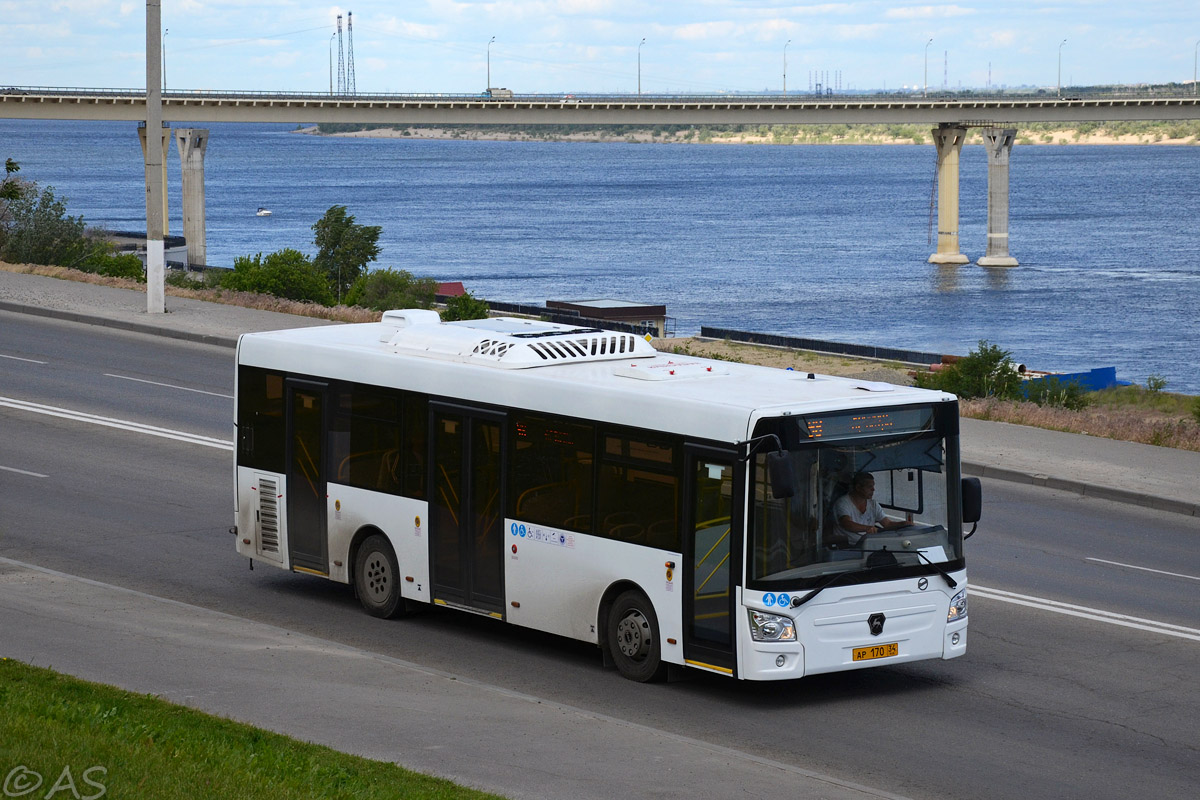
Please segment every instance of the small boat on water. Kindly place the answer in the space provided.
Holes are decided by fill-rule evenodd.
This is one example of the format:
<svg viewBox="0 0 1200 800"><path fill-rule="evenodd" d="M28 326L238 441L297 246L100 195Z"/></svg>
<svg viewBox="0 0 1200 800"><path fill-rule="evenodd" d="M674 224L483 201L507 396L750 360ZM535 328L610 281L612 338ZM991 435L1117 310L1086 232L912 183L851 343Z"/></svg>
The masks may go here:
<svg viewBox="0 0 1200 800"><path fill-rule="evenodd" d="M265 207L260 207L257 209L256 216L262 217L267 216L271 216L272 213L270 209Z"/></svg>

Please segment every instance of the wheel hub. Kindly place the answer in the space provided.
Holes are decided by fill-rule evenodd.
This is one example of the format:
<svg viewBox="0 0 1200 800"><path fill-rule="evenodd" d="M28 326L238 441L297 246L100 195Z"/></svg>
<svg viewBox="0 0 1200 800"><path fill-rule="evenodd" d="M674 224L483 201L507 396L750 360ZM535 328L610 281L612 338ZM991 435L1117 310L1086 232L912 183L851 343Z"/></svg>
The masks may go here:
<svg viewBox="0 0 1200 800"><path fill-rule="evenodd" d="M649 650L651 642L650 627L646 618L641 614L635 611L626 615L617 626L617 637L618 647L625 656L631 659L638 660L644 658Z"/></svg>

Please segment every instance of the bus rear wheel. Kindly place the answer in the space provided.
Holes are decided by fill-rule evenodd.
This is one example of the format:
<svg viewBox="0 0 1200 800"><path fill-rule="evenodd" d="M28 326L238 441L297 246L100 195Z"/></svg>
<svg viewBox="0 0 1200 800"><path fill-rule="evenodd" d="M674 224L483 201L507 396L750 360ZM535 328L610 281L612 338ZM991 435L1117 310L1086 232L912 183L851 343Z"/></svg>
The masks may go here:
<svg viewBox="0 0 1200 800"><path fill-rule="evenodd" d="M651 603L640 591L626 591L617 597L609 613L607 631L607 644L611 656L619 672L626 678L640 682L652 682L661 680L666 676L667 666L662 662L657 619Z"/></svg>
<svg viewBox="0 0 1200 800"><path fill-rule="evenodd" d="M356 554L354 576L356 593L365 610L374 617L391 618L402 616L406 609L401 590L398 563L392 546L387 538L380 534L373 534L361 543Z"/></svg>

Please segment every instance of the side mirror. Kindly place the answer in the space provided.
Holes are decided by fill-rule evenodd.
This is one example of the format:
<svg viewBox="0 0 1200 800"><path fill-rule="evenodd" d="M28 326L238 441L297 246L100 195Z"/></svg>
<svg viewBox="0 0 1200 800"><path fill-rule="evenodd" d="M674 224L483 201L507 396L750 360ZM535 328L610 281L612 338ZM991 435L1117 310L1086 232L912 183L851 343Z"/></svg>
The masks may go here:
<svg viewBox="0 0 1200 800"><path fill-rule="evenodd" d="M981 517L982 493L980 479L973 478L961 478L961 495L962 519L964 523L973 523L972 530L963 537L968 539L974 532Z"/></svg>
<svg viewBox="0 0 1200 800"><path fill-rule="evenodd" d="M795 481L792 461L787 451L774 451L767 453L766 458L772 496L776 499L786 499L792 497L795 492Z"/></svg>

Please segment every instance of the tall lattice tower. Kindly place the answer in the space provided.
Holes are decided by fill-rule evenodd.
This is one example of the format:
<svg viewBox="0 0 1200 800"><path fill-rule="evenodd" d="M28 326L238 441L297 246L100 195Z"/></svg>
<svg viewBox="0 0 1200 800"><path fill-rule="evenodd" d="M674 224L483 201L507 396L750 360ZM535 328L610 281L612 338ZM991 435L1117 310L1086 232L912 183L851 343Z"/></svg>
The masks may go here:
<svg viewBox="0 0 1200 800"><path fill-rule="evenodd" d="M337 83L338 89L338 94L345 94L346 90L346 75L343 46L342 29L342 16L339 14L337 18L338 60L338 79Z"/></svg>
<svg viewBox="0 0 1200 800"><path fill-rule="evenodd" d="M351 95L356 94L356 87L353 46L352 12L347 11L347 42L348 46L347 53L346 75L347 79L347 93Z"/></svg>

